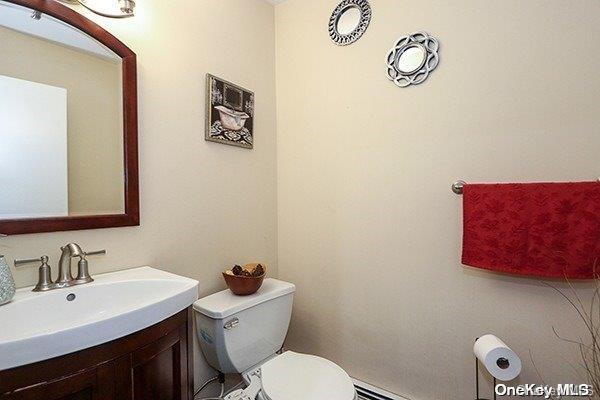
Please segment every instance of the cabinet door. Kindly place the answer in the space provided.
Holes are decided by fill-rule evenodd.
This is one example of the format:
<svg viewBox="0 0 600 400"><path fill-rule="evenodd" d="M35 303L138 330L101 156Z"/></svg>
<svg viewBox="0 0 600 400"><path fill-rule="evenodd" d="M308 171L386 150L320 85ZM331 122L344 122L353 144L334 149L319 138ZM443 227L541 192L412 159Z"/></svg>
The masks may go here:
<svg viewBox="0 0 600 400"><path fill-rule="evenodd" d="M132 365L131 374L134 400L183 400L188 399L188 361L187 330L185 324L160 339L132 353L131 361Z"/></svg>
<svg viewBox="0 0 600 400"><path fill-rule="evenodd" d="M0 397L7 400L113 400L114 394L113 375L114 369L112 364L108 363L92 369L83 371L51 381L24 388Z"/></svg>
<svg viewBox="0 0 600 400"><path fill-rule="evenodd" d="M193 360L190 352L192 348L192 309L188 308L157 324L143 330L114 341L91 348L52 359L7 370L0 371L0 400L193 400Z"/></svg>

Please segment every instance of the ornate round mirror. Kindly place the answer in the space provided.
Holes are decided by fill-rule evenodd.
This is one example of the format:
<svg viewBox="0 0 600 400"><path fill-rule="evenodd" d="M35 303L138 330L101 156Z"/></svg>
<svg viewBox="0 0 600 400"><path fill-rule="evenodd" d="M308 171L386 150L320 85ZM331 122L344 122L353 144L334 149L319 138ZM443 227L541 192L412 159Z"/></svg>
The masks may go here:
<svg viewBox="0 0 600 400"><path fill-rule="evenodd" d="M364 33L368 27L371 19L371 9L368 0L343 0L336 8L333 12L329 22L329 32L330 36L335 43L339 45L348 45L358 40Z"/></svg>
<svg viewBox="0 0 600 400"><path fill-rule="evenodd" d="M433 37L424 32L416 32L410 35L401 37L389 52L387 58L387 74L389 79L393 81L398 87L406 87L424 82L432 71L436 68L439 62L439 42Z"/></svg>

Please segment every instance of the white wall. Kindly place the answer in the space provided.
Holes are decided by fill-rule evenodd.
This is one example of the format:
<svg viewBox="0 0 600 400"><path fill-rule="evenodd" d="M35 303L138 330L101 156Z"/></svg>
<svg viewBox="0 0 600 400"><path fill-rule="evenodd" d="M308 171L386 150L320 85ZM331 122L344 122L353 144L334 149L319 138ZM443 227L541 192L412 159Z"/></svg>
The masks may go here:
<svg viewBox="0 0 600 400"><path fill-rule="evenodd" d="M68 171L67 148L67 89L23 80L0 75L0 136L2 140L0 162L0 218L5 219L60 216L68 216Z"/></svg>
<svg viewBox="0 0 600 400"><path fill-rule="evenodd" d="M109 255L89 261L92 274L149 264L200 280L200 296L225 288L220 272L227 266L236 263L259 261L268 264L273 275L277 275L276 194L276 165L273 6L261 0L182 0L177 3L147 0L138 3L135 18L120 21L92 16L138 54L140 168L141 188L141 227L15 236L0 240L0 252L13 259L49 254L53 267L59 258L59 246L74 240L88 250L107 248ZM204 138L205 76L207 71L253 90L256 95L255 150L248 150L206 142ZM36 282L37 267L26 267L14 272L19 287ZM209 369L197 368L197 382L210 375Z"/></svg>
<svg viewBox="0 0 600 400"><path fill-rule="evenodd" d="M543 376L550 382L574 381L568 362L577 360L577 349L553 337L552 325L567 335L580 327L572 310L556 293L536 280L469 270L460 265L462 198L450 192L450 184L459 178L471 182L593 180L599 175L600 125L600 58L597 41L600 36L600 3L594 0L564 1L477 0L400 2L395 0L371 0L373 19L365 36L352 46L338 48L328 37L327 22L338 0L289 0L276 7L278 139L279 277L297 283L294 313L288 344L293 349L319 354L340 363L353 376L418 400L473 398L474 383L472 345L477 336L491 331L504 339L520 354L525 364L521 382L540 382L529 359L530 349ZM400 90L386 79L385 56L399 36L423 29L436 36L441 42L440 65L423 85Z"/></svg>

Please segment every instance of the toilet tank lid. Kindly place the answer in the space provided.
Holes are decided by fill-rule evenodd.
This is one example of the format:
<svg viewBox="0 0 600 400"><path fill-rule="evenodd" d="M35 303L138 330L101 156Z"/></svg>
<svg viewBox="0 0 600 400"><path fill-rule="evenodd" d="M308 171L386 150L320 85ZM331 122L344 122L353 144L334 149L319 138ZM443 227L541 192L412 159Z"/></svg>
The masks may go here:
<svg viewBox="0 0 600 400"><path fill-rule="evenodd" d="M218 319L226 318L232 315L270 300L295 292L295 285L290 283L270 278L266 278L259 290L254 294L246 296L239 296L235 295L228 289L216 293L200 299L196 301L193 305L194 310L211 318Z"/></svg>

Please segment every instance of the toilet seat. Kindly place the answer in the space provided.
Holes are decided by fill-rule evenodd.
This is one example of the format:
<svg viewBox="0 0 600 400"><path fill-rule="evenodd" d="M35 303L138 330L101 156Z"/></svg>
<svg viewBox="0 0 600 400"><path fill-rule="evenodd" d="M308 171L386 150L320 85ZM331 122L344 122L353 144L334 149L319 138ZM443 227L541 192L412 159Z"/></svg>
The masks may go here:
<svg viewBox="0 0 600 400"><path fill-rule="evenodd" d="M261 366L262 393L266 400L354 400L357 394L351 379L341 367L330 361L320 357L288 351L268 361Z"/></svg>

